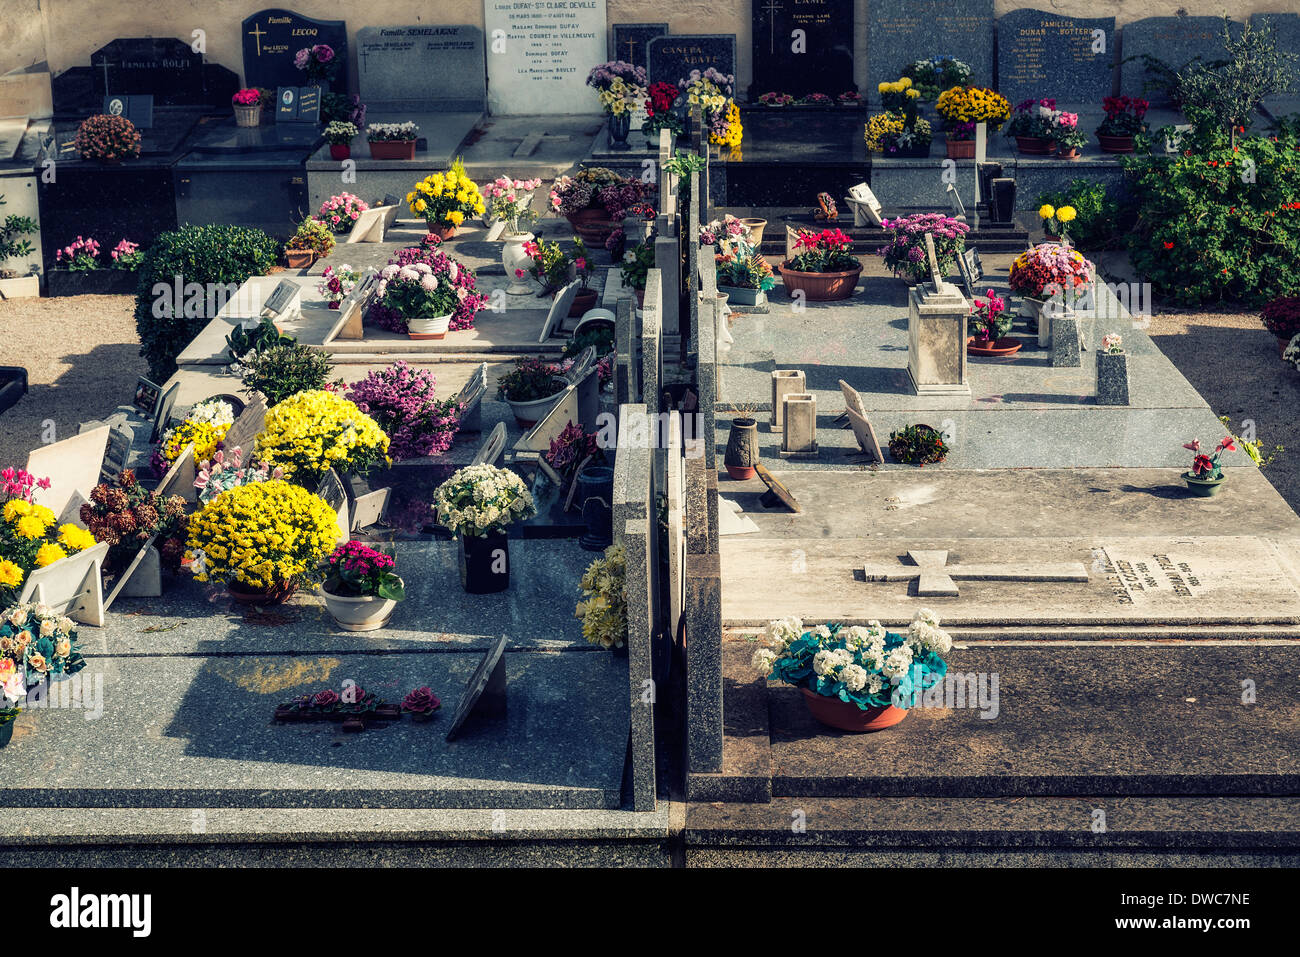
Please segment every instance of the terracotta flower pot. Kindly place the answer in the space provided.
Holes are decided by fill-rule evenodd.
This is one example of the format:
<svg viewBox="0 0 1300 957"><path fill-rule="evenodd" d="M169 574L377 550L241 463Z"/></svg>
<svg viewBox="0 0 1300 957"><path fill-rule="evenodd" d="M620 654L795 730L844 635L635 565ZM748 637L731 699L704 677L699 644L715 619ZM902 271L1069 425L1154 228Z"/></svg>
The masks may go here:
<svg viewBox="0 0 1300 957"><path fill-rule="evenodd" d="M351 148L350 144L330 144L329 149L329 154L332 159L338 161L349 159L351 155Z"/></svg>
<svg viewBox="0 0 1300 957"><path fill-rule="evenodd" d="M1107 153L1134 153L1134 136L1110 136L1097 134L1101 150Z"/></svg>
<svg viewBox="0 0 1300 957"><path fill-rule="evenodd" d="M967 350L969 355L985 357L997 357L1013 355L1022 348L1023 342L1017 338L1011 337L1004 337L991 342L981 343L973 337L968 337L967 344Z"/></svg>
<svg viewBox="0 0 1300 957"><path fill-rule="evenodd" d="M372 159L381 160L413 160L415 157L416 139L400 141L369 141L370 155Z"/></svg>
<svg viewBox="0 0 1300 957"><path fill-rule="evenodd" d="M578 290L568 314L570 318L580 318L588 311L595 307L598 299L598 292L594 289L588 288Z"/></svg>
<svg viewBox="0 0 1300 957"><path fill-rule="evenodd" d="M801 688L809 713L822 724L845 731L858 733L879 731L900 723L907 715L908 711L891 705L862 709L854 704L818 694L805 688Z"/></svg>
<svg viewBox="0 0 1300 957"><path fill-rule="evenodd" d="M947 157L951 159L973 159L975 156L975 139L963 140L955 140L951 138L946 138Z"/></svg>
<svg viewBox="0 0 1300 957"><path fill-rule="evenodd" d="M451 224L430 224L428 228L428 234L435 237L444 242L456 236L458 231L458 226Z"/></svg>
<svg viewBox="0 0 1300 957"><path fill-rule="evenodd" d="M1207 479L1195 477L1189 470L1182 475L1189 489L1197 497L1213 497L1217 495L1227 480L1226 472L1216 479Z"/></svg>
<svg viewBox="0 0 1300 957"><path fill-rule="evenodd" d="M1055 146L1050 140L1038 137L1016 136L1017 149L1023 155L1051 155Z"/></svg>
<svg viewBox="0 0 1300 957"><path fill-rule="evenodd" d="M802 290L807 301L829 301L845 299L853 294L862 270L861 265L852 270L825 273L803 272L791 269L788 260L777 267L782 276L785 287L792 297L797 290Z"/></svg>
<svg viewBox="0 0 1300 957"><path fill-rule="evenodd" d="M1057 158L1070 161L1076 161L1080 159L1081 153L1078 148L1071 148L1067 150L1058 149L1057 154Z"/></svg>
<svg viewBox="0 0 1300 957"><path fill-rule="evenodd" d="M757 436L757 424L755 419L747 417L738 417L732 421L724 458L724 464L730 477L737 480L746 480L754 477L755 473L754 465L758 463L760 457Z"/></svg>
<svg viewBox="0 0 1300 957"><path fill-rule="evenodd" d="M589 246L595 245L603 248L605 242L619 225L609 220L605 210L599 207L586 209L566 216L575 233Z"/></svg>
<svg viewBox="0 0 1300 957"><path fill-rule="evenodd" d="M285 255L287 264L289 268L309 268L313 263L315 256L315 251L310 249L304 250L294 250L286 249Z"/></svg>
<svg viewBox="0 0 1300 957"><path fill-rule="evenodd" d="M268 605L281 604L294 595L297 589L297 582L279 583L269 587L257 589L248 588L236 582L227 583L228 594L238 603L252 605Z"/></svg>

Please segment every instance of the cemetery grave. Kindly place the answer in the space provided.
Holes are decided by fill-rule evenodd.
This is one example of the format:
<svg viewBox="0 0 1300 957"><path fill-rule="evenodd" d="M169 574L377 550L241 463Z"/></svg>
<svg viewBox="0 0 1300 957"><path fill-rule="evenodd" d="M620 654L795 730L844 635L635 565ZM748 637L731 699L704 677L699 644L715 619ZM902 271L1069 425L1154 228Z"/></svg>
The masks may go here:
<svg viewBox="0 0 1300 957"><path fill-rule="evenodd" d="M98 280L67 265L81 236L149 243L178 227L223 224L265 232L275 263L223 265L223 296L165 316L150 305L187 296L182 275L164 295L141 287L140 335L177 340L128 405L105 410L16 463L50 486L7 485L5 523L35 519L47 551L0 576L0 597L43 601L75 623L87 667L33 693L0 729L10 779L0 793L0 860L103 865L127 842L137 863L327 865L340 851L389 865L445 854L452 863L1113 865L1133 853L1160 864L1294 864L1300 519L1241 447L1208 452L1225 426L1146 332L1142 294L1106 279L1071 243L1039 244L1038 197L1081 179L1121 191L1124 166L1090 139L1082 158L1030 154L988 121L947 142L934 96L912 106L934 136L915 150L872 149L864 133L892 83L960 58L973 84L1010 102L1050 98L1092 136L1108 96L1139 93L1143 52L1184 62L1221 48L1216 17L1101 17L963 1L749 3L705 32L661 11L485 0L481 17L451 24L404 5L392 25L353 9L344 22L277 8L245 13L211 57L172 37L109 37L42 88L0 77L3 212L38 215L37 252L14 260L79 293ZM1080 297L1027 294L1012 275L1026 255L1086 263ZM142 135L139 157L82 157L75 136L90 117L127 118ZM437 441L396 455L414 403L388 378L435 378ZM881 652L874 671L825 657L796 681L776 662L843 638L854 663ZM141 478L156 523L119 519L130 469ZM742 251L750 285L726 285L714 256ZM171 494L189 515L181 562L165 512ZM272 100L251 125L234 93L257 86ZM930 670L887 673L886 639ZM495 210L486 183L533 182ZM99 271L134 295L137 273L104 260ZM1172 102L1153 98L1149 127L1184 119ZM650 114L643 98L667 83L672 116ZM1284 46L1295 47L1295 14L1270 14ZM333 243L296 247L316 215ZM370 207L332 229L327 215L358 200ZM1089 830L1085 810L1110 808L1111 831ZM212 828L192 834L184 813L210 808ZM563 261L555 274L527 274L550 250ZM273 546L285 525L308 560ZM184 268L202 269L228 251L209 248ZM906 217L925 217L924 236L900 233ZM397 397L358 398L381 380ZM1295 87L1263 103L1280 115ZM289 372L256 376L278 354ZM122 534L85 542L90 524ZM792 833L792 808L816 819ZM356 133L326 135L346 115Z"/></svg>

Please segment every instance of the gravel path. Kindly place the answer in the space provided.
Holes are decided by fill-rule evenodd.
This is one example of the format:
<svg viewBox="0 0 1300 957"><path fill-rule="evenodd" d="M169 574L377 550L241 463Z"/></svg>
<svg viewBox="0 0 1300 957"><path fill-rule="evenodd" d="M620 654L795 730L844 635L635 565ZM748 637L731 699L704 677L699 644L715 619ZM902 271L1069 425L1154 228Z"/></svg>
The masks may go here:
<svg viewBox="0 0 1300 957"><path fill-rule="evenodd" d="M28 369L30 392L13 407L0 415L0 465L25 466L28 451L42 442L43 423L52 419L57 440L75 435L81 422L103 417L118 405L131 401L136 378L148 370L145 362L140 356L133 315L135 299L131 296L81 296L0 301L0 365L17 365Z"/></svg>

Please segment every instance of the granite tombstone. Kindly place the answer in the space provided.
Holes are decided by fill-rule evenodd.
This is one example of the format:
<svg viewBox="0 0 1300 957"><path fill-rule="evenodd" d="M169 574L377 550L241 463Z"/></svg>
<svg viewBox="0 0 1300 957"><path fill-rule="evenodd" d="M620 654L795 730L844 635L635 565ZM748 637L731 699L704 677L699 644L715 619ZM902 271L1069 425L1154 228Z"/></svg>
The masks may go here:
<svg viewBox="0 0 1300 957"><path fill-rule="evenodd" d="M997 89L1014 105L1027 99L1054 98L1061 104L1096 104L1111 93L1115 42L1115 17L1078 18L1041 10L1019 9L1000 17L997 22Z"/></svg>
<svg viewBox="0 0 1300 957"><path fill-rule="evenodd" d="M870 6L867 43L868 91L875 91L879 83L897 80L903 68L915 60L944 55L955 57L971 67L973 84L989 86L993 83L994 23L994 0L873 0Z"/></svg>
<svg viewBox="0 0 1300 957"><path fill-rule="evenodd" d="M484 0L485 32L491 38L487 54L488 102L492 114L560 114L595 110L596 102L593 91L584 84L589 70L607 56L606 0Z"/></svg>
<svg viewBox="0 0 1300 957"><path fill-rule="evenodd" d="M117 38L91 55L91 78L96 99L101 99L109 95L152 95L159 105L201 105L207 101L203 56L177 38Z"/></svg>
<svg viewBox="0 0 1300 957"><path fill-rule="evenodd" d="M694 70L703 71L711 67L725 75L734 76L736 68L736 37L730 34L708 35L671 35L658 37L649 42L648 73L650 82L666 82L676 84L685 79Z"/></svg>
<svg viewBox="0 0 1300 957"><path fill-rule="evenodd" d="M1195 59L1210 63L1224 57L1222 17L1213 16L1175 16L1171 17L1150 17L1125 24L1121 33L1122 55L1120 92L1129 96L1143 96L1155 107L1167 107L1172 103L1165 91L1150 85L1153 78L1143 57L1154 58L1174 69L1179 69ZM1243 26L1234 20L1231 28L1238 33Z"/></svg>
<svg viewBox="0 0 1300 957"><path fill-rule="evenodd" d="M631 63L644 69L648 67L648 47L651 39L669 34L669 23L632 23L628 24L614 24L613 29L613 47L612 58Z"/></svg>
<svg viewBox="0 0 1300 957"><path fill-rule="evenodd" d="M356 34L359 94L370 109L381 111L475 111L484 109L486 98L483 31L475 25L426 25L363 27Z"/></svg>
<svg viewBox="0 0 1300 957"><path fill-rule="evenodd" d="M854 0L751 0L753 82L750 92L751 101L768 91L783 92L799 98L817 92L833 97L856 88L853 79Z"/></svg>
<svg viewBox="0 0 1300 957"><path fill-rule="evenodd" d="M299 86L316 81L295 66L295 56L301 49L327 44L333 51L335 65L330 79L320 81L320 86L339 93L348 93L347 52L347 32L345 20L318 20L283 9L275 8L261 11L245 19L241 27L243 54L244 78L246 85L267 88Z"/></svg>

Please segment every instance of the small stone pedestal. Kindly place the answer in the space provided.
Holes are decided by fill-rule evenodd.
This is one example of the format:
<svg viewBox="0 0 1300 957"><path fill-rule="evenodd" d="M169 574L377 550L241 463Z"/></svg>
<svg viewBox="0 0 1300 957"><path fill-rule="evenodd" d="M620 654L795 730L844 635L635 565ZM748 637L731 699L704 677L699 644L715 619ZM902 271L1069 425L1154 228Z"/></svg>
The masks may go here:
<svg viewBox="0 0 1300 957"><path fill-rule="evenodd" d="M818 453L816 414L816 396L810 393L792 393L784 396L783 404L784 427L780 454L783 459L816 457Z"/></svg>
<svg viewBox="0 0 1300 957"><path fill-rule="evenodd" d="M967 318L970 306L963 294L954 285L924 283L910 289L908 331L909 354L907 370L914 392L919 395L971 395L971 390L967 380Z"/></svg>
<svg viewBox="0 0 1300 957"><path fill-rule="evenodd" d="M1079 321L1076 315L1050 315L1050 310L1044 310L1042 321L1051 323L1051 366L1056 367L1081 367Z"/></svg>
<svg viewBox="0 0 1300 957"><path fill-rule="evenodd" d="M773 432L783 430L784 414L784 400L786 396L795 393L804 393L806 389L806 376L802 370L775 370L771 373L772 405L770 417L770 424Z"/></svg>
<svg viewBox="0 0 1300 957"><path fill-rule="evenodd" d="M1130 405L1127 353L1115 353L1099 352L1097 358L1096 401L1098 405L1125 406Z"/></svg>

